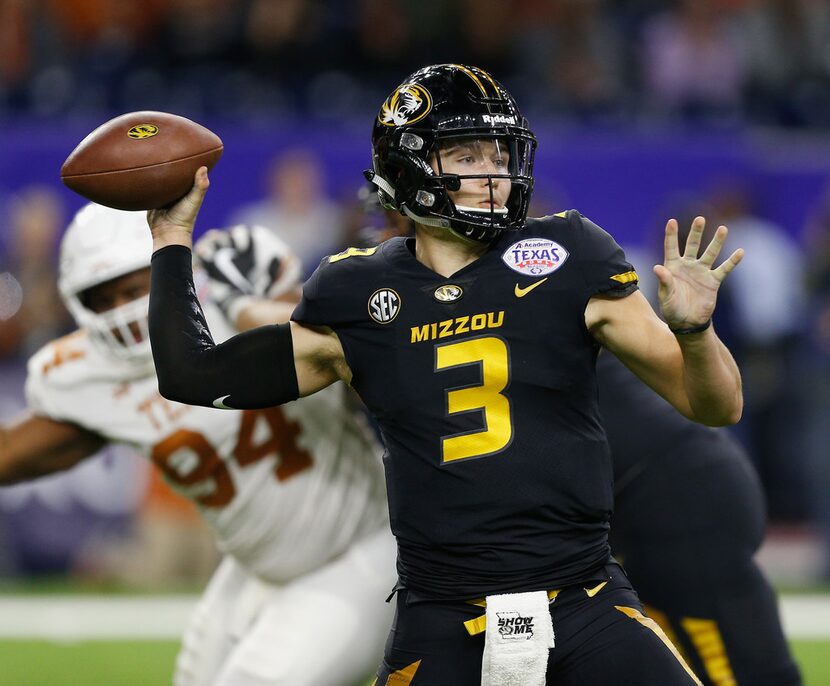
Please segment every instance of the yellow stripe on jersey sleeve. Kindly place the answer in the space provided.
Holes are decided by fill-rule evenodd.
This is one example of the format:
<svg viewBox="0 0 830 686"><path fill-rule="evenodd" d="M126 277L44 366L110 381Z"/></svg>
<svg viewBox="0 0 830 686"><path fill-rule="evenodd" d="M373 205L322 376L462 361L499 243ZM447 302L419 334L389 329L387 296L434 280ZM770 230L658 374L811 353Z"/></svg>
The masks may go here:
<svg viewBox="0 0 830 686"><path fill-rule="evenodd" d="M627 272L611 276L610 278L622 284L626 284L638 281L638 276L636 272L632 270Z"/></svg>

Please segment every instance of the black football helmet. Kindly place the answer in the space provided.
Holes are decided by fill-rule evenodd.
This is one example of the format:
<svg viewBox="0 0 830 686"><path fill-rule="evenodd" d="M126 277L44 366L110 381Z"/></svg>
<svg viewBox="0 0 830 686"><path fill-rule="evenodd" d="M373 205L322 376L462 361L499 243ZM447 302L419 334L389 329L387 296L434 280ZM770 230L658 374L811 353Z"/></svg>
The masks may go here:
<svg viewBox="0 0 830 686"><path fill-rule="evenodd" d="M504 231L520 229L525 221L533 185L532 171L536 140L511 95L485 71L478 68L452 64L427 66L410 75L384 102L374 124L372 139L373 149L373 169L366 172L366 178L376 185L381 203L389 209L398 210L421 224L446 228L465 238L483 242L492 241ZM441 150L456 141L492 140L510 155L504 173L463 175L444 173L441 162ZM460 190L462 178L488 178L492 198L494 178L510 179L511 189L504 208L477 208L455 205L447 192Z"/></svg>

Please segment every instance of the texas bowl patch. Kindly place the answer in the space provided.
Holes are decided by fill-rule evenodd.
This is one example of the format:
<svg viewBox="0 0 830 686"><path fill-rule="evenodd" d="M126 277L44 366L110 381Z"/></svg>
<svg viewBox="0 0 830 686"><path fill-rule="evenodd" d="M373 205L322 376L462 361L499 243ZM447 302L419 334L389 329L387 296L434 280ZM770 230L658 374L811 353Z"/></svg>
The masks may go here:
<svg viewBox="0 0 830 686"><path fill-rule="evenodd" d="M506 265L515 271L525 275L538 276L549 274L560 268L569 256L568 252L564 247L553 241L542 238L529 238L517 242L508 247L502 255L502 259Z"/></svg>

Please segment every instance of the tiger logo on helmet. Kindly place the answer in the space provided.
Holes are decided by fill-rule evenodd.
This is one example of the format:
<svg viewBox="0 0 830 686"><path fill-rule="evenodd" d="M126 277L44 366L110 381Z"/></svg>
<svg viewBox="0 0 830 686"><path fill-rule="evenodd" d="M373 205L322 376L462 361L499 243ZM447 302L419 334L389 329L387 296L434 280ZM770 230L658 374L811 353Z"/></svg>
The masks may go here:
<svg viewBox="0 0 830 686"><path fill-rule="evenodd" d="M378 188L378 198L384 208L400 212L419 224L446 229L466 239L489 243L506 231L518 230L524 225L533 187L533 162L537 140L510 93L487 72L477 67L454 64L439 64L423 68L412 74L388 96L378 112L372 134L372 168L364 172L367 179ZM441 161L442 152L459 143L492 144L505 153L506 167L501 171L477 176L490 183L509 183L510 192L502 208L469 207L454 203L450 194L458 190L462 182L475 176L443 173Z"/></svg>
<svg viewBox="0 0 830 686"><path fill-rule="evenodd" d="M378 118L380 123L387 126L400 126L414 123L424 118L430 111L432 107L432 97L426 88L418 84L409 83L400 85L387 99L382 106Z"/></svg>

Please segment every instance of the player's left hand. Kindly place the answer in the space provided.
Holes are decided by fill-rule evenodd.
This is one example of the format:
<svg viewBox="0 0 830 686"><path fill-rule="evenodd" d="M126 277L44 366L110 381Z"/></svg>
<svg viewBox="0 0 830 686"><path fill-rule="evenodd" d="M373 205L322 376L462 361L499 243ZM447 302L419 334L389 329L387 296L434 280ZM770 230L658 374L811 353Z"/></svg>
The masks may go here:
<svg viewBox="0 0 830 686"><path fill-rule="evenodd" d="M721 251L728 232L726 226L719 226L712 240L699 258L698 253L706 220L699 215L693 221L683 255L679 253L677 220L671 218L666 225L665 238L665 257L663 265L655 265L653 270L659 281L658 297L663 315L670 328L675 329L691 328L705 323L711 318L714 311L719 287L726 277L740 262L745 251L738 249L716 268L711 268Z"/></svg>

